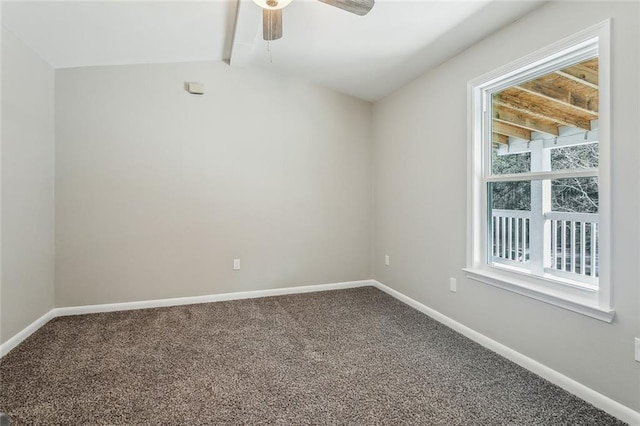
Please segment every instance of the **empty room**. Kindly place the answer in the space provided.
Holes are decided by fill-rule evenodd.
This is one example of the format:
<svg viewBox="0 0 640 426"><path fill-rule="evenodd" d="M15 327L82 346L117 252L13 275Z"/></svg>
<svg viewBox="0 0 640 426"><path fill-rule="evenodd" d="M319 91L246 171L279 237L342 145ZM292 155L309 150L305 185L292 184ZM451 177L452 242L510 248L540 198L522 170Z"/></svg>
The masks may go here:
<svg viewBox="0 0 640 426"><path fill-rule="evenodd" d="M0 425L624 425L640 425L640 1L375 0L251 0L145 1L1 1Z"/></svg>

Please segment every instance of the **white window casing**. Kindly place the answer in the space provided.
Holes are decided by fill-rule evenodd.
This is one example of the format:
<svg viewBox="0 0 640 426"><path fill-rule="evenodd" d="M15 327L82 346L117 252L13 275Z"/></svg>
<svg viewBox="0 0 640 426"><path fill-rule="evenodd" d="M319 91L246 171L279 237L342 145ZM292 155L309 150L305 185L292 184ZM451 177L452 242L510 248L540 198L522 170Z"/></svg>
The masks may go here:
<svg viewBox="0 0 640 426"><path fill-rule="evenodd" d="M612 322L614 315L611 298L611 266L610 139L610 21L607 20L514 62L468 82L468 179L467 262L465 270L468 278L504 289L607 322ZM597 56L599 61L599 105L598 130L593 134L584 136L597 139L599 146L599 164L597 169L585 169L566 171L551 171L544 167L533 172L509 175L491 175L488 169L491 153L491 126L486 124L491 122L491 94L504 89L591 58ZM531 181L533 191L546 191L551 179L592 176L598 177L599 205L597 221L599 265L598 278L585 277L582 282L573 282L570 278L564 279L562 271L550 275L549 265L545 265L541 258L532 256L529 268L531 272L524 271L506 261L498 266L487 261L490 257L488 239L490 221L486 185L493 182ZM537 205L532 196L531 221L540 220L542 213L550 210L545 206ZM522 150L532 151L532 162L545 160L535 157L535 144L544 144L549 141L533 140ZM531 235L531 245L548 244L549 236Z"/></svg>

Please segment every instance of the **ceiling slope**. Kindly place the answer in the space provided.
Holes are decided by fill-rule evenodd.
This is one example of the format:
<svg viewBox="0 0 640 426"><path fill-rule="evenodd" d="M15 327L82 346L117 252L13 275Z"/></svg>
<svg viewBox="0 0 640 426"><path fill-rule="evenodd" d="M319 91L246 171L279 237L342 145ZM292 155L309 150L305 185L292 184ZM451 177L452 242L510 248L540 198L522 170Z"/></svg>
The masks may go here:
<svg viewBox="0 0 640 426"><path fill-rule="evenodd" d="M54 68L211 60L228 60L235 67L256 67L307 80L368 101L378 100L491 33L538 7L544 1L464 0L377 0L374 8L365 16L357 16L315 0L295 0L283 10L283 38L269 43L262 40L261 9L250 0L176 1L147 0L138 1L2 1L2 25L18 37Z"/></svg>
<svg viewBox="0 0 640 426"><path fill-rule="evenodd" d="M2 25L18 37L54 68L151 63L178 62L204 60L221 60L229 58L236 10L238 0L196 1L2 1Z"/></svg>
<svg viewBox="0 0 640 426"><path fill-rule="evenodd" d="M473 0L469 1L397 0L377 0L373 10L363 17L347 13L314 0L299 0L293 2L283 10L284 35L282 39L270 42L262 41L260 9L250 0L240 0L230 65L258 67L295 75L365 100L374 101L382 98L433 67L452 57L488 35L518 19L541 5L544 1L507 1Z"/></svg>

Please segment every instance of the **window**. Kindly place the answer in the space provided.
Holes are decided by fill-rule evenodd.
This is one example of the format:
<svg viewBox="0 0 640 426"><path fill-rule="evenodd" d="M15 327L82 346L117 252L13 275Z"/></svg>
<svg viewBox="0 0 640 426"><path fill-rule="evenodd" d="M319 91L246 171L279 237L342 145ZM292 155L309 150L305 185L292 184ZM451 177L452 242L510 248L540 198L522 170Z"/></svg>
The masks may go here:
<svg viewBox="0 0 640 426"><path fill-rule="evenodd" d="M609 95L607 42L609 30L606 22L523 59L470 82L470 181L468 258L466 271L470 278L609 322L613 320L608 275L608 211Z"/></svg>

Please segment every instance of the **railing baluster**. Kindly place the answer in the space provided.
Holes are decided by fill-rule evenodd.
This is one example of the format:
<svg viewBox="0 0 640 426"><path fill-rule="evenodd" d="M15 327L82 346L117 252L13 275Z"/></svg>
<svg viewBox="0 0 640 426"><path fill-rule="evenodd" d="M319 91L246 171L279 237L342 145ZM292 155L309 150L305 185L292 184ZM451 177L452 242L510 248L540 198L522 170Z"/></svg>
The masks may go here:
<svg viewBox="0 0 640 426"><path fill-rule="evenodd" d="M497 233L497 252L496 256L501 258L502 246L502 230L501 232L502 227L502 223L504 219L502 216L498 216Z"/></svg>
<svg viewBox="0 0 640 426"><path fill-rule="evenodd" d="M566 221L562 219L561 224L561 260L561 270L564 271L566 270Z"/></svg>
<svg viewBox="0 0 640 426"><path fill-rule="evenodd" d="M586 246L585 241L586 243L586 222L580 222L580 275L586 275Z"/></svg>
<svg viewBox="0 0 640 426"><path fill-rule="evenodd" d="M557 221L552 219L550 220L551 230L551 236L552 242L551 240L552 260L552 266L551 264L552 269L557 269Z"/></svg>
<svg viewBox="0 0 640 426"><path fill-rule="evenodd" d="M571 221L570 240L570 253L571 257L570 262L570 269L572 273L575 273L576 266L575 263L575 255L576 237L575 239L576 233L576 223L575 221Z"/></svg>
<svg viewBox="0 0 640 426"><path fill-rule="evenodd" d="M497 227L496 236L497 240L496 247L496 256L499 257L501 256L501 228L502 220L503 220L502 216L498 216L500 217L497 217Z"/></svg>
<svg viewBox="0 0 640 426"><path fill-rule="evenodd" d="M496 254L496 219L495 215L492 215L491 218L491 256L495 256Z"/></svg>
<svg viewBox="0 0 640 426"><path fill-rule="evenodd" d="M563 231L562 224L562 220L557 220L556 226L558 227L557 233L558 231L557 252L558 250L556 261L557 266L556 269L561 270L562 268L562 229Z"/></svg>
<svg viewBox="0 0 640 426"><path fill-rule="evenodd" d="M596 276L596 258L597 254L596 250L597 246L596 242L597 224L595 223L591 223L591 236L590 259L591 257L590 266L591 266L590 271L590 276Z"/></svg>
<svg viewBox="0 0 640 426"><path fill-rule="evenodd" d="M511 216L507 221L507 225L509 241L509 253L507 253L507 259L513 260L513 219Z"/></svg>
<svg viewBox="0 0 640 426"><path fill-rule="evenodd" d="M496 218L495 215L492 215L491 222L491 231L492 241L491 250L492 256L494 256L495 258L496 250L495 246L496 242L496 238L495 236L496 232L496 228L495 226L496 222Z"/></svg>
<svg viewBox="0 0 640 426"><path fill-rule="evenodd" d="M524 236L522 239L522 243L524 251L524 258L525 262L530 259L529 258L529 250L530 246L529 241L529 228L531 225L531 219L525 219L524 222L524 227L523 232Z"/></svg>
<svg viewBox="0 0 640 426"><path fill-rule="evenodd" d="M501 219L502 243L502 258L505 258L506 252L506 217L502 217Z"/></svg>
<svg viewBox="0 0 640 426"><path fill-rule="evenodd" d="M512 217L512 225L511 246L511 259L513 260L517 260L517 256L516 245L517 247L516 238L517 238L516 234L516 230L518 219L514 217L513 219Z"/></svg>
<svg viewBox="0 0 640 426"><path fill-rule="evenodd" d="M500 225L501 221L500 216L496 216L496 240L495 251L496 251L495 256L499 258L500 252Z"/></svg>
<svg viewBox="0 0 640 426"><path fill-rule="evenodd" d="M505 217L505 253L504 257L505 259L509 259L509 223L510 219L509 217Z"/></svg>
<svg viewBox="0 0 640 426"><path fill-rule="evenodd" d="M518 256L520 244L519 237L520 239L520 235L519 228L521 223L521 219L519 218L515 218L515 260L519 260L519 256Z"/></svg>

